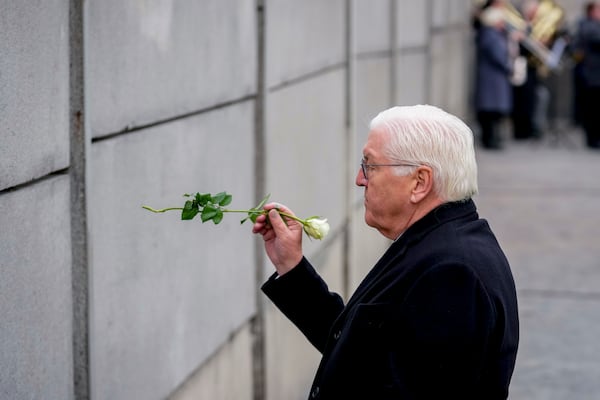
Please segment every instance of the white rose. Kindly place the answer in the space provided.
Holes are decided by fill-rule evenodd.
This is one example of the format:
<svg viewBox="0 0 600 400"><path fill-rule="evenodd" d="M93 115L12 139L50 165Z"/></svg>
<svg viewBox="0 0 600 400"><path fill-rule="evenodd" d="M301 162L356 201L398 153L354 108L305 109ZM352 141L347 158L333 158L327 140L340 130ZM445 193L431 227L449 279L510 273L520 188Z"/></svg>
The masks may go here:
<svg viewBox="0 0 600 400"><path fill-rule="evenodd" d="M328 233L330 229L327 219L322 219L315 217L306 220L304 226L304 230L308 236L319 240L323 239Z"/></svg>

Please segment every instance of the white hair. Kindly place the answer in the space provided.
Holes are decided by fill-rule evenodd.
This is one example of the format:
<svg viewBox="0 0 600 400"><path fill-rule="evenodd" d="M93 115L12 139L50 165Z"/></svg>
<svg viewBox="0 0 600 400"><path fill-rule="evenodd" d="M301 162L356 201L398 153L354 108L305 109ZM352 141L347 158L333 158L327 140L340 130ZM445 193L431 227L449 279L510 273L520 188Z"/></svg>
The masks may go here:
<svg viewBox="0 0 600 400"><path fill-rule="evenodd" d="M409 162L429 166L433 171L433 187L436 194L445 202L464 200L470 198L477 193L477 168L475 155L473 134L470 128L457 117L437 107L429 105L414 105L393 107L383 111L373 118L370 124L371 131L387 132L389 140L383 154L393 163ZM406 167L398 167L395 172L399 174L406 173ZM410 167L411 171L417 167Z"/></svg>
<svg viewBox="0 0 600 400"><path fill-rule="evenodd" d="M485 26L494 27L498 26L500 23L504 23L505 19L505 14L503 10L497 7L487 7L481 14L479 18L481 23Z"/></svg>

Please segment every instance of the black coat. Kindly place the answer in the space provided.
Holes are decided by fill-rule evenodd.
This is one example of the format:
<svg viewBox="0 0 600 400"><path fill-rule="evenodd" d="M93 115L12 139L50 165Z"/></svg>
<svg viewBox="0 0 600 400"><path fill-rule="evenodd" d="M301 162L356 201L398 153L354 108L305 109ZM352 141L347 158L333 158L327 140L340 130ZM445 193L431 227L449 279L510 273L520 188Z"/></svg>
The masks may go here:
<svg viewBox="0 0 600 400"><path fill-rule="evenodd" d="M580 45L583 52L582 69L582 73L587 86L600 87L600 21L590 19L586 19L581 23L578 38L579 45Z"/></svg>
<svg viewBox="0 0 600 400"><path fill-rule="evenodd" d="M278 278L274 274L263 286L263 291L323 355L309 397L323 399L462 399L493 400L507 398L509 382L514 368L518 342L518 318L515 288L509 265L486 221L479 218L474 203L470 201L442 205L414 224L389 248L368 274L345 307L340 296L329 291L325 283L306 259L291 271Z"/></svg>

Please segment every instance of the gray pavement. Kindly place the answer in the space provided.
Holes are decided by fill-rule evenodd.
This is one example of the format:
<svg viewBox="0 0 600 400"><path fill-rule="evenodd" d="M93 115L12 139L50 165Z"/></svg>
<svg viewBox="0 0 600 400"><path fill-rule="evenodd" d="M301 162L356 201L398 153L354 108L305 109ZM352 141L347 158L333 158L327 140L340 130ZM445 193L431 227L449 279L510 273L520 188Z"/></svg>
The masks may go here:
<svg viewBox="0 0 600 400"><path fill-rule="evenodd" d="M489 221L507 255L513 269L519 297L521 328L520 348L510 394L510 400L584 400L600 399L600 151L589 150L583 146L583 134L577 130L569 129L547 134L542 141L518 142L505 139L506 147L501 151L478 150L480 192L475 199L481 215Z"/></svg>

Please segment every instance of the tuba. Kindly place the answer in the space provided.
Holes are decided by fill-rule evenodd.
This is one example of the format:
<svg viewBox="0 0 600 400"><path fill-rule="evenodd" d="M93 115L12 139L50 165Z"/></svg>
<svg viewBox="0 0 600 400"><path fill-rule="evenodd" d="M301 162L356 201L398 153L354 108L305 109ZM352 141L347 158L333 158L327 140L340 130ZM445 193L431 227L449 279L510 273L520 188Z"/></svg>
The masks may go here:
<svg viewBox="0 0 600 400"><path fill-rule="evenodd" d="M541 0L531 23L532 27L531 36L542 43L548 43L552 41L564 22L564 10L552 0Z"/></svg>
<svg viewBox="0 0 600 400"><path fill-rule="evenodd" d="M505 21L509 28L523 33L523 38L520 43L534 56L536 64L545 69L555 69L558 65L558 60L564 49L564 44L562 41L560 48L555 51L551 51L547 46L552 42L563 23L564 19L564 10L553 0L541 0L537 2L537 8L533 16L529 21L507 0L501 3L505 16Z"/></svg>

